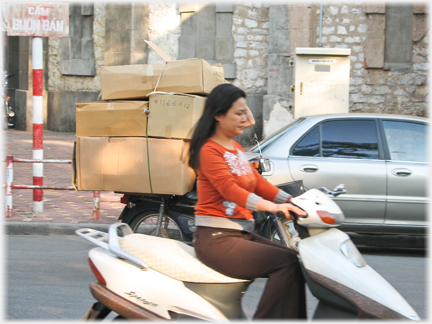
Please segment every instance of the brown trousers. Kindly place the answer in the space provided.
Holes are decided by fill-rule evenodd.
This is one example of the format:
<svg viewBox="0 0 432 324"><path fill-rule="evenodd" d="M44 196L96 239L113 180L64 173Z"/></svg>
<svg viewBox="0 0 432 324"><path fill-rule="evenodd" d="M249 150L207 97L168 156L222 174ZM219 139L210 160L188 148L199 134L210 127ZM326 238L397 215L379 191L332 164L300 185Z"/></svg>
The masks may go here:
<svg viewBox="0 0 432 324"><path fill-rule="evenodd" d="M194 237L194 248L200 261L217 271L227 276L242 279L269 278L256 311L253 319L279 319L283 318L306 319L306 306L305 285L296 251L280 244L271 241L254 233L230 229L203 227L198 227Z"/></svg>

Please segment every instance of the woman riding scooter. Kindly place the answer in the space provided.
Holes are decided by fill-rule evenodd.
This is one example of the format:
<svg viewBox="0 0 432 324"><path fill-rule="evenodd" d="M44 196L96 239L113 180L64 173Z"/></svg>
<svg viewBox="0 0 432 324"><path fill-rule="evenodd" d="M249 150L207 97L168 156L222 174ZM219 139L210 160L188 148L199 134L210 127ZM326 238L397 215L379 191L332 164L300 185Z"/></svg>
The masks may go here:
<svg viewBox="0 0 432 324"><path fill-rule="evenodd" d="M305 286L297 256L297 252L285 246L273 242L253 233L254 223L252 211L282 212L286 217L290 217L290 211L302 216L306 215L301 209L289 203L291 196L268 182L252 167L240 145L232 139L242 134L247 122L247 112L246 95L244 91L230 84L222 84L213 89L207 100L203 114L196 126L191 140L189 165L197 172L197 187L198 201L195 208L195 222L197 229L194 235L194 246L197 256L204 264L225 275L241 279L251 279L265 276L268 280L253 319L286 318L306 319Z"/></svg>

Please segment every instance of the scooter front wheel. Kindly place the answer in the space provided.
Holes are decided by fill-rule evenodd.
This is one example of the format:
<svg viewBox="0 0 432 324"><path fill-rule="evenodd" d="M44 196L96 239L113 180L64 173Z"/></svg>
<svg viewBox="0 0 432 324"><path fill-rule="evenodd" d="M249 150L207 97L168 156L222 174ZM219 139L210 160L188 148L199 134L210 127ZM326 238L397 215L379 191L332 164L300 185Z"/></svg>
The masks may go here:
<svg viewBox="0 0 432 324"><path fill-rule="evenodd" d="M133 231L133 232L138 233L172 239L182 241L185 239L179 225L172 217L165 213L163 214L160 225L160 228L158 228L159 213L156 211L147 211L139 214L133 218L129 225Z"/></svg>

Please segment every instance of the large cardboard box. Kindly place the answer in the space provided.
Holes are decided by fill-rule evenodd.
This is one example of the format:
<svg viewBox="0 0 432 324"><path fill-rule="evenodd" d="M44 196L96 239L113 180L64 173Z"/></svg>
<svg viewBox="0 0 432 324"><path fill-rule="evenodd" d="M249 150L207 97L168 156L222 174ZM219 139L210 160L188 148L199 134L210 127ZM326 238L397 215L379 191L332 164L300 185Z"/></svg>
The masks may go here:
<svg viewBox="0 0 432 324"><path fill-rule="evenodd" d="M128 101L96 102L76 103L76 136L146 136L147 124L147 117L148 101L136 101L130 100Z"/></svg>
<svg viewBox="0 0 432 324"><path fill-rule="evenodd" d="M144 136L170 138L187 139L191 137L191 130L202 114L206 100L206 97L195 95L190 95L166 93L154 93L149 96L149 101L137 101L131 100L107 101L76 103L76 136Z"/></svg>
<svg viewBox="0 0 432 324"><path fill-rule="evenodd" d="M192 129L203 113L206 97L194 95L173 94L165 93L156 93L149 95L149 107L148 136L154 137L190 139L192 134L191 131Z"/></svg>
<svg viewBox="0 0 432 324"><path fill-rule="evenodd" d="M146 41L164 60L166 64L144 64L113 66L104 66L101 70L101 88L102 100L134 99L146 97L150 92L157 91L208 95L214 87L225 82L222 66L212 66L206 61L202 59L189 59L174 61L169 58L164 52L151 42Z"/></svg>
<svg viewBox="0 0 432 324"><path fill-rule="evenodd" d="M183 195L192 189L195 179L195 173L187 164L188 143L184 140L172 139L163 139L139 137L77 137L76 156L76 177L78 190L105 191L112 191L130 193L147 193L160 194Z"/></svg>

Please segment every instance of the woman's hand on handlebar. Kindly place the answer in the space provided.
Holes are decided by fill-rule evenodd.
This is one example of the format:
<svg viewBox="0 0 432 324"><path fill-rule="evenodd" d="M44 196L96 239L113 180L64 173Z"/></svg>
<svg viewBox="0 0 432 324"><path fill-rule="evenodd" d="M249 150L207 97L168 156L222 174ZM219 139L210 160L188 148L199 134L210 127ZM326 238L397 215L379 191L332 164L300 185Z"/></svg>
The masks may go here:
<svg viewBox="0 0 432 324"><path fill-rule="evenodd" d="M292 203L285 203L281 204L275 204L276 208L277 208L275 212L272 212L273 214L280 213L284 214L286 218L293 220L294 220L294 218L290 213L290 211L297 215L301 217L303 216L303 217L307 216L307 213L300 208L291 204Z"/></svg>
<svg viewBox="0 0 432 324"><path fill-rule="evenodd" d="M296 214L301 217L303 216L303 217L307 216L307 213L298 207L290 203L275 204L275 203L262 199L257 203L257 209L261 211L266 211L275 214L279 212L283 214L287 218L292 219L294 218L290 215L290 211Z"/></svg>

